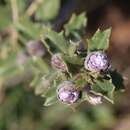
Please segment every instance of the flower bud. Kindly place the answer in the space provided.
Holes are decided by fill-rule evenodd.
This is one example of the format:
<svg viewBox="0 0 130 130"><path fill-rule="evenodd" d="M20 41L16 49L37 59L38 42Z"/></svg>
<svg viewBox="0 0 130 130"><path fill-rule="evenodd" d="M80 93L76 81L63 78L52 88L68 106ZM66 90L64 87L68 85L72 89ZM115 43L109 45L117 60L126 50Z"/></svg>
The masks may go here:
<svg viewBox="0 0 130 130"><path fill-rule="evenodd" d="M29 41L27 44L27 50L30 55L33 56L41 57L45 55L46 51L44 47L40 41Z"/></svg>
<svg viewBox="0 0 130 130"><path fill-rule="evenodd" d="M93 72L99 72L107 70L109 66L108 58L106 54L104 52L96 51L98 52L93 52L88 55L85 60L84 65L85 69L86 69Z"/></svg>
<svg viewBox="0 0 130 130"><path fill-rule="evenodd" d="M75 84L71 81L65 81L59 85L57 91L57 93L59 101L60 101L67 104L72 104L76 102L79 98L80 96L80 92L76 90L75 89Z"/></svg>
<svg viewBox="0 0 130 130"><path fill-rule="evenodd" d="M18 65L22 65L26 64L27 61L29 57L25 52L21 52L17 54L16 61Z"/></svg>
<svg viewBox="0 0 130 130"><path fill-rule="evenodd" d="M97 105L102 103L102 96L91 92L89 92L88 95L88 102L93 105Z"/></svg>
<svg viewBox="0 0 130 130"><path fill-rule="evenodd" d="M53 68L59 70L63 72L67 71L67 66L62 58L61 54L59 53L57 53L53 55L51 59L51 64Z"/></svg>

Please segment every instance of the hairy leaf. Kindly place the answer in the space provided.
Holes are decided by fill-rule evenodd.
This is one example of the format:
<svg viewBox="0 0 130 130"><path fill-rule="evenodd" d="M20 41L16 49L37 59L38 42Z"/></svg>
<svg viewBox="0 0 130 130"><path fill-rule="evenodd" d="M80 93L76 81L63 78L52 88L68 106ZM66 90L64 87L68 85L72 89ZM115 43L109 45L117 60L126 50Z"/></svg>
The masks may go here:
<svg viewBox="0 0 130 130"><path fill-rule="evenodd" d="M39 19L44 20L45 21L54 19L58 14L58 13L60 6L60 0L43 0L43 2L39 5L37 10L36 13L36 18Z"/></svg>
<svg viewBox="0 0 130 130"><path fill-rule="evenodd" d="M108 29L104 31L102 31L98 29L96 33L95 33L93 37L87 40L88 46L88 48L90 51L95 50L107 50L109 46L109 40L111 32L111 29Z"/></svg>
<svg viewBox="0 0 130 130"><path fill-rule="evenodd" d="M113 93L115 89L115 87L112 83L111 80L96 80L96 82L97 83L93 84L93 88L92 88L95 92L99 92L99 93L103 94L104 97L108 100L113 103Z"/></svg>
<svg viewBox="0 0 130 130"><path fill-rule="evenodd" d="M63 33L58 33L50 29L51 28L44 27L43 30L44 31L43 34L42 40L44 44L44 42L47 38L48 39L51 41L52 41L53 44L63 53L67 53L68 51L68 47L69 43L67 42L63 35Z"/></svg>
<svg viewBox="0 0 130 130"><path fill-rule="evenodd" d="M80 31L83 32L83 31L85 28L87 21L86 16L85 18L85 13L83 13L79 15L73 14L68 23L64 26L65 30L65 34L68 36L71 32L72 34L75 33L76 31Z"/></svg>

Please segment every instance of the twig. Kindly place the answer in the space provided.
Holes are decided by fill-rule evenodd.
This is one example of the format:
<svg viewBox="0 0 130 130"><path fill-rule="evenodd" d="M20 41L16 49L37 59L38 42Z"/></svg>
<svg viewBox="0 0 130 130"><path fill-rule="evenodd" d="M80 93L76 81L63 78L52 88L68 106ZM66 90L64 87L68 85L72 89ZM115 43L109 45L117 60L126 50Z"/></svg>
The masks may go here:
<svg viewBox="0 0 130 130"><path fill-rule="evenodd" d="M11 0L11 4L12 14L13 22L17 22L18 20L18 15L19 17L18 13L17 2L17 0Z"/></svg>
<svg viewBox="0 0 130 130"><path fill-rule="evenodd" d="M10 0L11 4L12 14L13 25L15 25L17 23L19 18L17 4L17 0ZM18 34L16 30L12 25L11 27L11 35L12 43L14 51L16 51L16 46L17 42Z"/></svg>
<svg viewBox="0 0 130 130"><path fill-rule="evenodd" d="M45 0L34 0L34 1L29 7L26 12L27 15L30 16L37 10L38 6L39 5Z"/></svg>

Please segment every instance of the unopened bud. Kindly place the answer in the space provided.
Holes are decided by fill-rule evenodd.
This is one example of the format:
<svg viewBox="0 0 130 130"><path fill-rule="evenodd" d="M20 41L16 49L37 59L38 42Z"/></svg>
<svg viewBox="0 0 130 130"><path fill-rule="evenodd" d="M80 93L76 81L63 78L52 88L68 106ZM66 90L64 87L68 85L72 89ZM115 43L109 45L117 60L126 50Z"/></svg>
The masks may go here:
<svg viewBox="0 0 130 130"><path fill-rule="evenodd" d="M66 72L67 70L67 66L64 61L60 53L57 53L53 55L51 59L51 64L53 68L59 70L63 72Z"/></svg>
<svg viewBox="0 0 130 130"><path fill-rule="evenodd" d="M42 43L40 42L42 41L32 41L34 40L30 41L27 43L27 50L30 55L33 56L41 57L45 55L46 53L46 51Z"/></svg>

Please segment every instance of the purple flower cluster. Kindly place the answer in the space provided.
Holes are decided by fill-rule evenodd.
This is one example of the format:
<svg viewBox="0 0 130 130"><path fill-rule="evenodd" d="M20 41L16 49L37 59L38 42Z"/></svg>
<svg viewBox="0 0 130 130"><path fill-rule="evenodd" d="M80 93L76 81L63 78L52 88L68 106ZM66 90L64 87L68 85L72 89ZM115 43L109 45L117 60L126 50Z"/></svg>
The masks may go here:
<svg viewBox="0 0 130 130"><path fill-rule="evenodd" d="M104 52L98 51L94 52L91 52L86 58L84 64L85 69L86 69L92 72L98 72L105 71L109 68L109 64L107 56ZM57 92L57 96L59 100L60 101L67 104L72 104L77 102L80 97L80 93L77 89L76 91L76 86L74 82L70 81L63 81L58 87ZM51 62L53 67L57 69L63 71L61 72L65 72L67 67L62 58L60 54L56 54L52 56L52 58ZM88 102L93 105L101 104L102 102L102 96L98 94L91 92L91 87L88 88L90 89L87 89Z"/></svg>
<svg viewBox="0 0 130 130"><path fill-rule="evenodd" d="M109 66L108 58L106 54L104 52L96 51L98 52L93 52L88 55L85 60L84 65L85 69L86 69L92 72L98 72L107 70Z"/></svg>
<svg viewBox="0 0 130 130"><path fill-rule="evenodd" d="M58 99L62 102L68 104L73 104L74 103L79 99L80 93L79 91L75 90L75 84L71 81L64 81L63 83L59 85L57 91Z"/></svg>

